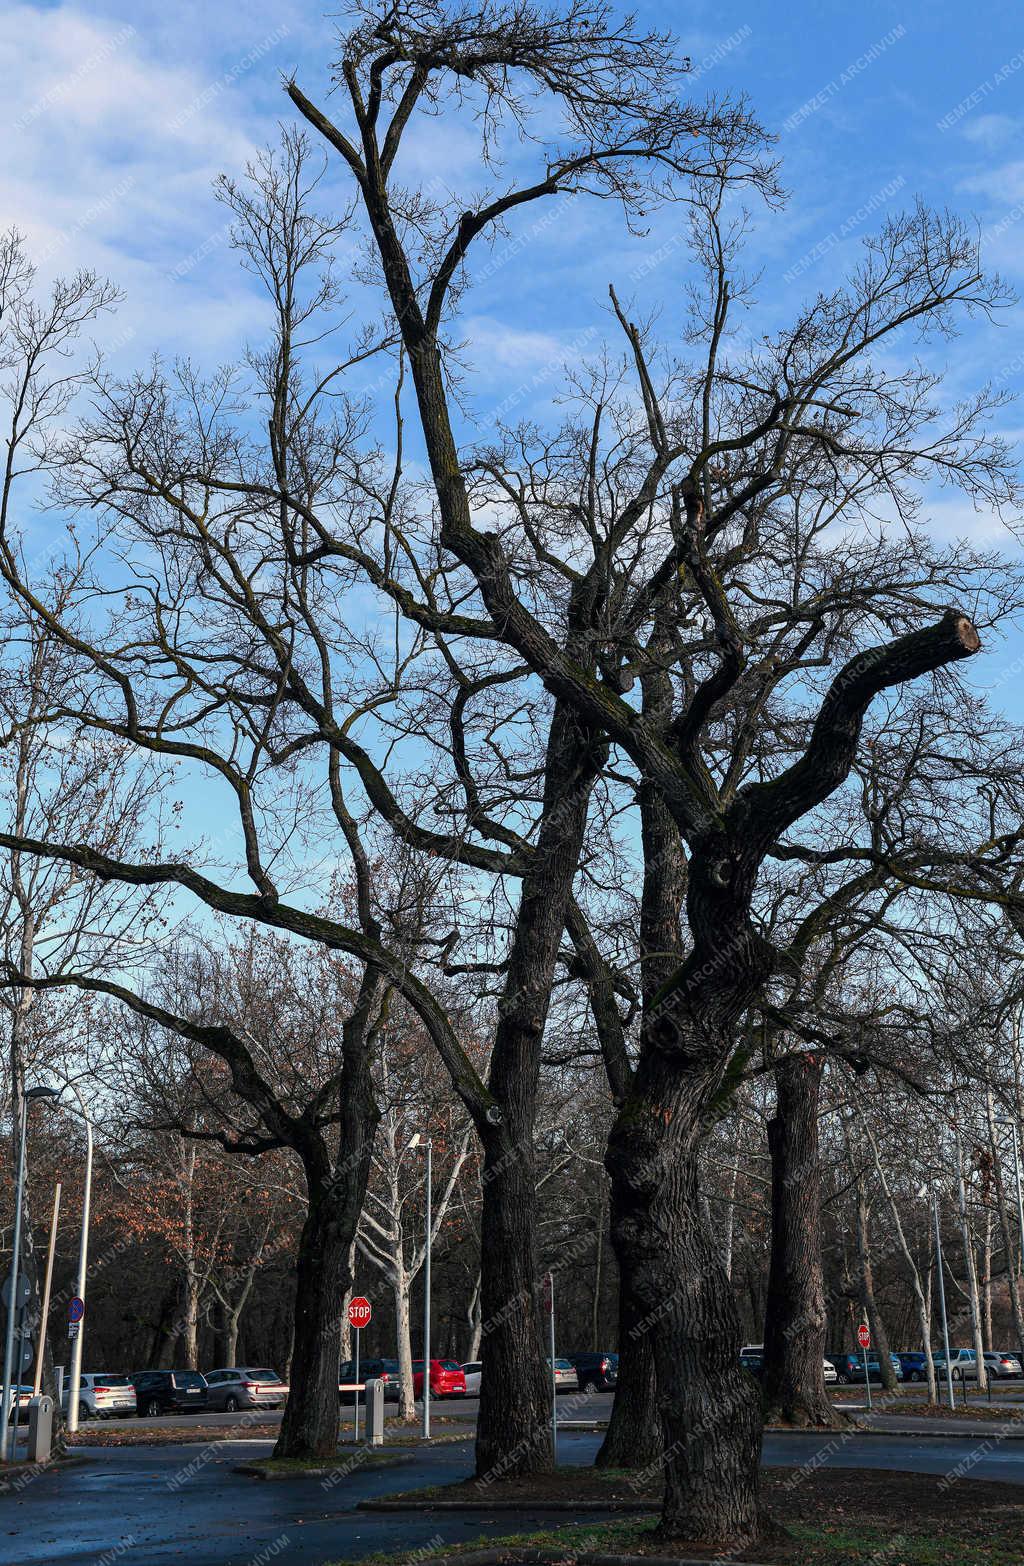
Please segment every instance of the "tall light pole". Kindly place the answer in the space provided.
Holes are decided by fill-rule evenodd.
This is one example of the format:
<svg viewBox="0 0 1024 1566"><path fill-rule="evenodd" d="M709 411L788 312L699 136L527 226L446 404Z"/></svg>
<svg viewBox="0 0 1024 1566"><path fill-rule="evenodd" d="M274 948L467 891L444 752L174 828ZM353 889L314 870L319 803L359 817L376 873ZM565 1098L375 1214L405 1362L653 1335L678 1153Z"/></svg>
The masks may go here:
<svg viewBox="0 0 1024 1566"><path fill-rule="evenodd" d="M77 1282L77 1296L84 1302L86 1289L94 1141L93 1136L93 1125L81 1093L76 1084L68 1082L68 1086L78 1099L79 1111L86 1127L87 1144ZM79 1422L79 1398L85 1321L82 1317L72 1345L68 1401L67 1426L69 1433L76 1433Z"/></svg>
<svg viewBox="0 0 1024 1566"><path fill-rule="evenodd" d="M996 1124L1008 1126L1010 1130L1013 1149L1016 1193L1019 1227L1019 1238L1022 1258L1024 1258L1024 1192L1022 1192L1019 1138L1017 1124L1015 1120L1007 1116L995 1116L994 1120Z"/></svg>
<svg viewBox="0 0 1024 1566"><path fill-rule="evenodd" d="M408 1145L410 1149L421 1149L425 1151L425 1192L426 1200L424 1278L424 1294L423 1409L422 1432L424 1441L430 1438L430 1353L431 1331L431 1254L432 1232L432 1140L418 1132L413 1135Z"/></svg>
<svg viewBox="0 0 1024 1566"><path fill-rule="evenodd" d="M938 1199L938 1194L934 1187L922 1187L918 1193L920 1195L930 1194L933 1210L937 1265L947 1385L949 1407L952 1412L955 1407L951 1365L942 1253ZM930 1345L925 1345L926 1351L930 1353Z"/></svg>
<svg viewBox="0 0 1024 1566"><path fill-rule="evenodd" d="M14 1225L12 1239L12 1255L8 1286L9 1291L3 1367L3 1390L0 1402L0 1462L9 1461L9 1420L11 1412L12 1379L15 1325L18 1309L18 1288L23 1202L26 1166L27 1123L30 1103L35 1100L58 1097L56 1090L45 1087L35 1087L23 1091L18 1163L17 1170Z"/></svg>

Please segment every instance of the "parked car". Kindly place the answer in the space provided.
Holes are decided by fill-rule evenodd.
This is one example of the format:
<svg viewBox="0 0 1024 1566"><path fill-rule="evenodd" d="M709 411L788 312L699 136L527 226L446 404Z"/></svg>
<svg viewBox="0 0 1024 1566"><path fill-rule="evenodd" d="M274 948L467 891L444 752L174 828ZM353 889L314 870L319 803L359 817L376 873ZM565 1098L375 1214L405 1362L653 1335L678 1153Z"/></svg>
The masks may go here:
<svg viewBox="0 0 1024 1566"><path fill-rule="evenodd" d="M481 1362L469 1362L462 1365L465 1378L467 1396L479 1396L480 1390L482 1366Z"/></svg>
<svg viewBox="0 0 1024 1566"><path fill-rule="evenodd" d="M973 1349L950 1349L949 1366L953 1381L975 1380L979 1377L976 1353ZM946 1376L947 1363L945 1352L940 1350L934 1357L934 1361L937 1375Z"/></svg>
<svg viewBox="0 0 1024 1566"><path fill-rule="evenodd" d="M997 1379L1010 1378L1019 1378L1024 1372L1020 1355L1011 1351L988 1351L983 1355L989 1376Z"/></svg>
<svg viewBox="0 0 1024 1566"><path fill-rule="evenodd" d="M566 1357L576 1370L580 1390L585 1393L614 1390L617 1384L617 1376L619 1357L617 1353L592 1352L580 1354L571 1354Z"/></svg>
<svg viewBox="0 0 1024 1566"><path fill-rule="evenodd" d="M129 1417L137 1412L137 1401L135 1389L130 1378L125 1374L85 1373L80 1377L79 1398L79 1424L91 1418ZM69 1384L65 1381L61 1399L62 1411L67 1415L69 1399Z"/></svg>
<svg viewBox="0 0 1024 1566"><path fill-rule="evenodd" d="M759 1378L763 1375L763 1350L758 1346L746 1346L741 1350L740 1359L740 1366ZM823 1359L823 1379L826 1385L837 1382L837 1373L833 1364L827 1359Z"/></svg>
<svg viewBox="0 0 1024 1566"><path fill-rule="evenodd" d="M430 1363L430 1393L433 1398L462 1397L466 1395L466 1385L465 1376L462 1366L454 1360L431 1358ZM424 1368L422 1359L413 1361L413 1375L414 1397L421 1398L423 1393Z"/></svg>
<svg viewBox="0 0 1024 1566"><path fill-rule="evenodd" d="M579 1383L577 1371L570 1360L566 1358L556 1358L554 1362L554 1384L556 1393L575 1391L579 1390ZM548 1358L545 1362L550 1370L551 1362Z"/></svg>
<svg viewBox="0 0 1024 1566"><path fill-rule="evenodd" d="M905 1381L917 1383L927 1380L927 1357L923 1352L915 1351L902 1351L897 1353L897 1357L902 1367Z"/></svg>
<svg viewBox="0 0 1024 1566"><path fill-rule="evenodd" d="M401 1380L399 1362L392 1358L373 1358L364 1360L360 1359L358 1384L361 1395L365 1393L366 1381L377 1378L383 1381L385 1402L397 1402L400 1396ZM355 1403L356 1371L355 1360L341 1362L339 1369L339 1396L341 1401Z"/></svg>
<svg viewBox="0 0 1024 1566"><path fill-rule="evenodd" d="M208 1390L208 1408L233 1412L241 1408L278 1409L283 1407L289 1388L273 1370L262 1368L235 1367L210 1371L204 1374Z"/></svg>
<svg viewBox="0 0 1024 1566"><path fill-rule="evenodd" d="M34 1390L33 1386L29 1384L16 1384L11 1387L11 1405L8 1420L9 1425L15 1423L15 1414L19 1423L27 1422L29 1417L28 1405Z"/></svg>
<svg viewBox="0 0 1024 1566"><path fill-rule="evenodd" d="M197 1372L158 1370L134 1373L130 1378L134 1387L139 1417L153 1417L170 1412L205 1411L209 1406L207 1384L204 1377Z"/></svg>
<svg viewBox="0 0 1024 1566"><path fill-rule="evenodd" d="M831 1360L837 1373L838 1381L843 1385L865 1382L864 1359L861 1353L855 1352L846 1354L832 1355ZM867 1381L882 1383L881 1365L877 1353L870 1350L867 1357ZM901 1383L904 1378L903 1369L897 1356L893 1353L890 1357L893 1367L896 1380Z"/></svg>

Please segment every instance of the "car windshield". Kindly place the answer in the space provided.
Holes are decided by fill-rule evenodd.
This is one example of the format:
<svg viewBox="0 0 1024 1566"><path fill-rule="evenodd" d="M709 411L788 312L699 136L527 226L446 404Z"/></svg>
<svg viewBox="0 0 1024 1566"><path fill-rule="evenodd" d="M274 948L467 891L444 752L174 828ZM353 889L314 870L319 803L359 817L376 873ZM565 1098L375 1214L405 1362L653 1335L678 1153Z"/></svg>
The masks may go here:
<svg viewBox="0 0 1024 1566"><path fill-rule="evenodd" d="M94 1379L97 1386L118 1387L125 1387L131 1384L128 1376L115 1374L111 1375L99 1373L95 1375Z"/></svg>
<svg viewBox="0 0 1024 1566"><path fill-rule="evenodd" d="M184 1389L201 1388L205 1385L204 1379L200 1374L189 1372L176 1372L172 1377L172 1383L175 1387Z"/></svg>
<svg viewBox="0 0 1024 1566"><path fill-rule="evenodd" d="M247 1373L251 1379L261 1382L277 1383L280 1379L276 1373L268 1369L254 1369Z"/></svg>
<svg viewBox="0 0 1024 1566"><path fill-rule="evenodd" d="M570 1361L563 1358L554 1360L555 1368L559 1370L570 1370L573 1368Z"/></svg>
<svg viewBox="0 0 1024 1566"><path fill-rule="evenodd" d="M449 1370L459 1370L462 1368L460 1364L453 1360L444 1360L440 1362L442 1369Z"/></svg>

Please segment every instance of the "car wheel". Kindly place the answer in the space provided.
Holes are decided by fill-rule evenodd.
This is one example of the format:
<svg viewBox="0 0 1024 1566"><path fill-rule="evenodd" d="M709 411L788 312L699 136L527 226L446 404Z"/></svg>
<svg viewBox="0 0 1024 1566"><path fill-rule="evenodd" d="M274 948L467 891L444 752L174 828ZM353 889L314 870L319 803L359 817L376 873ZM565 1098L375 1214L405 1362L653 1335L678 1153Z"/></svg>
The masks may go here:
<svg viewBox="0 0 1024 1566"><path fill-rule="evenodd" d="M161 1413L161 1407L159 1403L156 1399L149 1399L145 1405L145 1412L148 1417L158 1417Z"/></svg>
<svg viewBox="0 0 1024 1566"><path fill-rule="evenodd" d="M86 1423L91 1416L90 1406L86 1403L80 1400L78 1412L79 1424Z"/></svg>
<svg viewBox="0 0 1024 1566"><path fill-rule="evenodd" d="M956 1381L961 1381L963 1378L963 1371L955 1367L952 1371L952 1379Z"/></svg>
<svg viewBox="0 0 1024 1566"><path fill-rule="evenodd" d="M237 1411L239 1406L237 1398L233 1395L229 1395L225 1401L224 1408L226 1412L233 1413Z"/></svg>
<svg viewBox="0 0 1024 1566"><path fill-rule="evenodd" d="M598 1389L597 1382L592 1379L586 1379L582 1384L580 1390L585 1394L596 1393Z"/></svg>
<svg viewBox="0 0 1024 1566"><path fill-rule="evenodd" d="M923 1379L921 1373L916 1370L912 1370L909 1378L911 1382L919 1382Z"/></svg>
<svg viewBox="0 0 1024 1566"><path fill-rule="evenodd" d="M845 1386L849 1384L849 1376L844 1372L838 1374L838 1383Z"/></svg>

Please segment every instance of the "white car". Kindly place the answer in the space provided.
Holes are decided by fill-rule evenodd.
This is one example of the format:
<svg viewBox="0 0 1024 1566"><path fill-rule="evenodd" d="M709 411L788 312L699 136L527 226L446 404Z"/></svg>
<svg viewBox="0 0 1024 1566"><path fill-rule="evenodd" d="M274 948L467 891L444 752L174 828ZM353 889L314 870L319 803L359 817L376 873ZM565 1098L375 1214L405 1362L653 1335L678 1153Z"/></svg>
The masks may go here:
<svg viewBox="0 0 1024 1566"><path fill-rule="evenodd" d="M478 1397L480 1393L481 1374L482 1366L481 1362L469 1362L461 1366L465 1376L466 1395L472 1397Z"/></svg>
<svg viewBox="0 0 1024 1566"><path fill-rule="evenodd" d="M127 1375L117 1374L89 1373L81 1375L79 1393L79 1424L83 1423L90 1418L113 1418L135 1416L137 1409L135 1388ZM68 1410L69 1383L66 1377L60 1402L65 1416Z"/></svg>
<svg viewBox="0 0 1024 1566"><path fill-rule="evenodd" d="M837 1372L834 1365L826 1357L823 1362L823 1372L825 1384L829 1384L836 1383L838 1379Z"/></svg>

